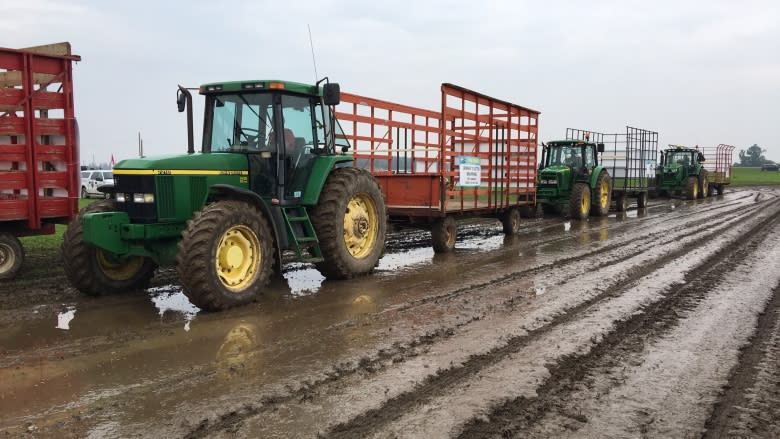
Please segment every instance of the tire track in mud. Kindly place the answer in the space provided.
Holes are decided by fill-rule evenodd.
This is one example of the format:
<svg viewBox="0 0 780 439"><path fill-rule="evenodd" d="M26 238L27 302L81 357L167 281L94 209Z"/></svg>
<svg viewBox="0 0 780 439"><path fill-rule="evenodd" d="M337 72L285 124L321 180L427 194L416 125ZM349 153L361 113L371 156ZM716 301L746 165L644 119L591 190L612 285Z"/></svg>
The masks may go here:
<svg viewBox="0 0 780 439"><path fill-rule="evenodd" d="M527 335L510 339L507 344L486 354L473 356L460 367L443 371L429 378L409 392L400 395L383 404L331 429L325 437L367 437L381 431L389 424L399 419L412 408L419 407L426 402L450 392L452 386L461 383L478 375L481 371L518 352L536 339L562 325L577 320L584 311L598 303L612 297L620 296L625 288L633 282L627 279L610 292L603 293L569 310L550 321L548 325L529 331ZM593 349L593 358L598 358L611 349L612 345L622 338L621 333L625 331L642 330L644 324L653 321L654 316L661 315L662 310L672 310L681 304L681 295L673 294L670 299L665 299L650 307L648 311L642 312L619 324L618 330L610 332L612 339L607 337ZM561 379L565 378L562 372L555 377L556 369L570 374L578 369L587 358L573 356L564 359L551 371L554 375L554 379L548 380L547 388L540 388L537 394L546 394ZM695 268L690 276L695 278L702 270L708 270L709 265L714 261L722 259L732 251L730 245L726 245L700 265L707 268ZM675 257L684 256L690 249L684 248L675 254L671 254L663 261L658 261L642 270L646 274L664 265ZM780 213L775 212L770 218L751 228L742 238L754 236L766 224L776 221ZM541 399L540 407L544 408L549 399ZM521 417L528 414L523 412L516 414ZM500 435L503 429L492 431ZM691 291L688 287L680 291ZM465 433L462 437L472 437ZM638 277L644 273L635 273ZM467 430L475 434L479 432Z"/></svg>
<svg viewBox="0 0 780 439"><path fill-rule="evenodd" d="M780 417L780 344L780 287L775 287L772 298L765 310L759 317L757 328L748 345L742 349L737 366L733 369L724 393L719 399L705 425L706 431L702 439L716 439L722 437L758 437L775 438L780 436L780 426L777 422Z"/></svg>
<svg viewBox="0 0 780 439"><path fill-rule="evenodd" d="M686 275L684 281L671 290L666 297L644 308L642 312L618 323L615 328L584 355L571 355L550 366L550 378L536 390L537 398L520 397L497 406L482 419L473 419L466 424L459 437L560 437L567 432L577 437L577 428L588 422L588 416L576 407L578 401L599 401L611 386L621 385L625 380L626 368L641 363L640 355L648 344L672 330L727 276L729 269L757 250L763 238L761 234L765 227L777 226L780 217L780 213L776 213L754 227L736 247L724 247ZM606 383L607 389L593 390L593 375L600 375L604 370L617 369L623 371L601 381ZM644 426L640 421L636 433L644 434L648 425L656 420L647 412ZM558 427L563 426L562 431L550 431L549 424ZM554 411L553 419L544 421ZM586 393L575 398L571 395L578 393ZM542 422L548 424L547 430L543 427Z"/></svg>
<svg viewBox="0 0 780 439"><path fill-rule="evenodd" d="M190 431L190 437L203 437L222 430L234 428L237 423L263 412L272 410L279 405L300 400L307 400L311 395L319 393L325 388L358 372L373 372L383 369L388 359L392 358L391 364L399 363L420 354L415 348L406 352L381 351L372 358L361 362L360 367L348 368L323 381L307 382L299 390L287 395L278 395L238 408L211 421L203 420L195 429ZM570 309L543 327L509 344L505 348L482 357L475 357L474 364L486 364L495 361L522 347L526 342L543 333L574 318L573 316L597 302L618 294L613 289L611 293L602 293L577 307ZM452 327L424 338L426 346L452 336ZM734 215L736 219L749 215L760 207L755 206L751 209L745 209L742 205ZM456 374L447 379L453 382L471 375L470 367L462 368L461 375ZM664 264L656 260L654 264L646 265L641 271L646 275ZM709 232L705 231L696 233L697 239L704 239L719 232L721 228ZM580 262L585 256L577 256L564 261L557 261L556 266L567 263ZM696 245L693 241L673 254L683 255ZM488 289L497 281L493 281L481 286L471 286L463 290L473 292L475 288ZM631 283L632 279L627 278L612 288L624 288ZM429 386L448 385L442 378L432 380ZM397 399L399 410L409 401ZM609 247L612 249L625 247L625 244L619 244ZM680 237L675 235L667 238L668 243ZM659 245L651 239L649 246ZM471 322L456 326L457 330ZM660 232L656 235L667 235L667 232ZM683 235L690 233L684 231L678 234ZM696 222L707 222L706 218ZM606 266L615 262L605 262ZM618 259L626 260L625 255ZM673 227L671 222L668 227ZM731 209L728 213L734 213ZM666 258L671 257L667 253ZM631 274L637 276L636 272Z"/></svg>
<svg viewBox="0 0 780 439"><path fill-rule="evenodd" d="M624 232L629 235L611 240L609 244L596 249L578 253L573 256L559 259L553 262L517 271L479 283L473 283L458 289L441 294L427 296L423 298L407 302L399 306L389 308L383 312L393 312L406 311L418 306L446 299L451 299L464 294L470 293L475 289L488 287L513 282L520 278L545 272L555 267L560 267L567 264L576 263L617 250L628 252L600 263L596 268L601 268L612 264L617 261L635 256L645 251L647 247L659 245L656 240L660 237L665 238L660 245L677 240L679 236L670 234L668 230L665 230L638 237L630 236L631 230ZM670 230L677 228L681 231L683 225L688 229L694 229L698 226L712 224L712 218L707 216L692 222L686 222L688 217L701 215L698 210L672 219L654 218L653 221L643 222L642 227L647 228L662 224ZM723 222L740 217L745 217L761 209L760 205L748 205L739 204L722 206L710 210L721 210L720 217ZM569 238L557 237L550 240L532 242L534 246L546 245L556 241L564 240ZM588 270L592 270L594 266L588 266ZM729 207L734 209L723 209Z"/></svg>

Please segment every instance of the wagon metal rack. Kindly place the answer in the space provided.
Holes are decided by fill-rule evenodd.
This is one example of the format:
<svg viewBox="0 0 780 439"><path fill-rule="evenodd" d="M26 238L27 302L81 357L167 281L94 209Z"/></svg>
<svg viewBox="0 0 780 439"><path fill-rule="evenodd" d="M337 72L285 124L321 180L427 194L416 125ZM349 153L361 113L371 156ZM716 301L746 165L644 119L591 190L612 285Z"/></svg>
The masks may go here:
<svg viewBox="0 0 780 439"><path fill-rule="evenodd" d="M494 98L445 82L441 87L441 110L433 111L347 93L341 93L341 103L336 113L344 133L340 136L351 143L356 166L369 170L378 180L385 196L390 218L397 222L426 226L449 218L478 216L502 218L523 207L535 207L536 156L539 112L534 110Z"/></svg>
<svg viewBox="0 0 780 439"><path fill-rule="evenodd" d="M606 149L599 156L599 164L608 170L611 180L613 198L616 202L619 211L625 197L646 197L654 179L658 150L658 132L627 126L625 134L621 133L607 134L571 128L567 128L567 139L578 140L585 140L589 138L592 143L604 143Z"/></svg>

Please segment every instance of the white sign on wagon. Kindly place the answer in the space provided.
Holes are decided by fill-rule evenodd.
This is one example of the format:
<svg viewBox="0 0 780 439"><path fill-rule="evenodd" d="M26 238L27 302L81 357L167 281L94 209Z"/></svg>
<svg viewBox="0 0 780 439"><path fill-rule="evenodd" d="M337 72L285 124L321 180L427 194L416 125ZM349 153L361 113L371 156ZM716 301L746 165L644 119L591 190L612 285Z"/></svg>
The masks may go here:
<svg viewBox="0 0 780 439"><path fill-rule="evenodd" d="M465 156L457 156L456 158L459 169L459 180L458 185L462 187L478 187L481 183L481 162L479 157Z"/></svg>

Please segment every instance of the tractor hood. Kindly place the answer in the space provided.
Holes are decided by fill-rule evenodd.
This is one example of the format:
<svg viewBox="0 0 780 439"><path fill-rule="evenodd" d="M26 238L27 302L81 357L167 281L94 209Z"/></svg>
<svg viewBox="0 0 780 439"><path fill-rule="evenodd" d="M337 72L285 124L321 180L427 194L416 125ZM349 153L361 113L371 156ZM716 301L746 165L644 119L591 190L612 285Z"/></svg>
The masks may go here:
<svg viewBox="0 0 780 439"><path fill-rule="evenodd" d="M117 163L114 168L114 171L120 173L124 170L135 170L154 171L155 174L173 174L177 171L181 170L190 171L196 170L213 171L226 171L247 170L248 166L248 161L246 155L233 153L212 153L208 154L189 154L136 158L123 160Z"/></svg>

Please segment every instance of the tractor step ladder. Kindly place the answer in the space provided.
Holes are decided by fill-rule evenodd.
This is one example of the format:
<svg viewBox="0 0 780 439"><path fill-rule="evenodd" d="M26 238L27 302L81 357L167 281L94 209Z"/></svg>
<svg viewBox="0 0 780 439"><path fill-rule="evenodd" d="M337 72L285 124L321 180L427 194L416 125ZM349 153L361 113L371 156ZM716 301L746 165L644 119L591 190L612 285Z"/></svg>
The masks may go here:
<svg viewBox="0 0 780 439"><path fill-rule="evenodd" d="M293 207L282 207L282 211L288 234L292 239L297 254L302 262L314 263L323 261L322 253L319 245L319 242L305 207L301 206ZM307 249L307 255L303 252Z"/></svg>

